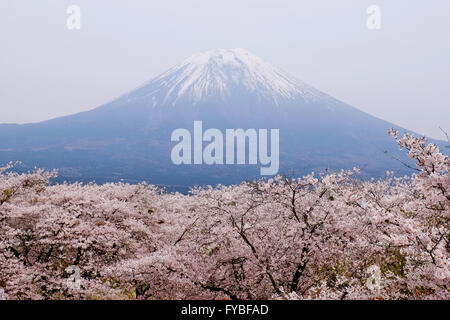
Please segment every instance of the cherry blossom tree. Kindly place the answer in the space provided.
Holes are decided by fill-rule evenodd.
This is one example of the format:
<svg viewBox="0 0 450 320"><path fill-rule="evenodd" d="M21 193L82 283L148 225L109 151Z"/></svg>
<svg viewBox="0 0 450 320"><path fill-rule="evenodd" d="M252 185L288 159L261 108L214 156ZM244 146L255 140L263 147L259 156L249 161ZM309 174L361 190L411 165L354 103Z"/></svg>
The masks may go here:
<svg viewBox="0 0 450 320"><path fill-rule="evenodd" d="M390 133L416 163L415 173L407 177L397 177L389 171L382 179L360 180L358 169L294 177L278 176L272 179L242 183L238 185L194 188L188 195L170 193L149 184L49 184L57 173L38 170L20 174L13 171L14 163L0 169L0 298L15 299L449 299L450 261L449 229L450 197L449 157L441 152L437 146L409 134L399 137L398 132L392 129Z"/></svg>

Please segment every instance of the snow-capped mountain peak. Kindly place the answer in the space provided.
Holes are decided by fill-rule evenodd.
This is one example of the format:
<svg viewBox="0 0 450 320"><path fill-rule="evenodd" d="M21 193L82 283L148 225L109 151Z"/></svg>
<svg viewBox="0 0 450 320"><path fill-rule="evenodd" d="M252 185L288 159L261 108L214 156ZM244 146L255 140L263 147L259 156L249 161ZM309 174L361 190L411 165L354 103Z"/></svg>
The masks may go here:
<svg viewBox="0 0 450 320"><path fill-rule="evenodd" d="M258 100L269 101L278 104L281 100L292 99L299 96L306 100L313 100L322 94L321 93L253 54L241 48L235 49L217 49L195 54L179 64L127 95L127 99L148 99L153 106L161 104L170 104L174 105L181 100L195 104L206 101L212 97L216 99L225 99L237 93L242 94L243 92L256 96Z"/></svg>

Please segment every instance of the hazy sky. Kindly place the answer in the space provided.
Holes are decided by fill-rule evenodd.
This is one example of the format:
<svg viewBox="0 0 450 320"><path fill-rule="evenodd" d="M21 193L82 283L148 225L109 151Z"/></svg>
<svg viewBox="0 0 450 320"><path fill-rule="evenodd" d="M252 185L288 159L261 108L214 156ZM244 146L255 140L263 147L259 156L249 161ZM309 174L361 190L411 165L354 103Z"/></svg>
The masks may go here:
<svg viewBox="0 0 450 320"><path fill-rule="evenodd" d="M35 122L94 108L132 89L194 53L215 48L245 48L320 90L373 115L428 136L443 138L438 126L450 131L450 1L446 0L284 0L159 0L0 0L0 123L16 123ZM66 26L67 8L71 3L81 7L81 30L68 30ZM381 9L381 30L369 30L366 26L368 5L377 4Z"/></svg>

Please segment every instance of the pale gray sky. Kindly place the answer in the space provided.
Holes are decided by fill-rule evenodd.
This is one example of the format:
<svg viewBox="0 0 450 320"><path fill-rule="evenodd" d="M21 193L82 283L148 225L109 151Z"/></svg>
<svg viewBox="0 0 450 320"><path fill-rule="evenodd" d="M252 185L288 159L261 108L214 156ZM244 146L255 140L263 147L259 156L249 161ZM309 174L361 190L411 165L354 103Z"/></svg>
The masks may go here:
<svg viewBox="0 0 450 320"><path fill-rule="evenodd" d="M233 0L127 0L0 0L0 123L16 123L35 122L94 108L132 89L194 53L215 48L245 48L320 90L371 114L431 137L442 138L438 125L450 131L450 1L446 0ZM72 4L79 5L82 11L81 30L69 31L66 27L66 8ZM381 7L381 30L367 30L367 7L373 3Z"/></svg>

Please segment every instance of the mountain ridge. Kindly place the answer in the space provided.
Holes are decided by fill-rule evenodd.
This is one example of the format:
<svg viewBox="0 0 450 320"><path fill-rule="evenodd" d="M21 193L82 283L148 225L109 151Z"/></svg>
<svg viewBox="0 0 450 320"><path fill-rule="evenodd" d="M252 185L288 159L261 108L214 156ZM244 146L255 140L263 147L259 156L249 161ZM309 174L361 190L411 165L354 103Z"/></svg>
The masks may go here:
<svg viewBox="0 0 450 320"><path fill-rule="evenodd" d="M194 55L149 81L109 102L91 110L37 123L17 125L12 124L0 125L0 162L20 160L24 163L24 169L36 166L52 169L59 168L62 174L60 179L104 182L122 180L135 182L145 180L151 183L168 185L225 184L258 178L258 167L253 165L235 166L218 165L214 166L175 166L170 160L170 151L173 145L170 140L171 132L178 128L192 128L193 121L202 120L206 128L216 128L221 130L236 128L280 128L280 174L293 170L301 174L314 170L349 168L360 166L367 176L381 176L387 169L404 173L406 169L383 152L385 151L402 158L395 143L387 134L388 128L404 129L346 104L310 86L243 49L217 49Z"/></svg>

